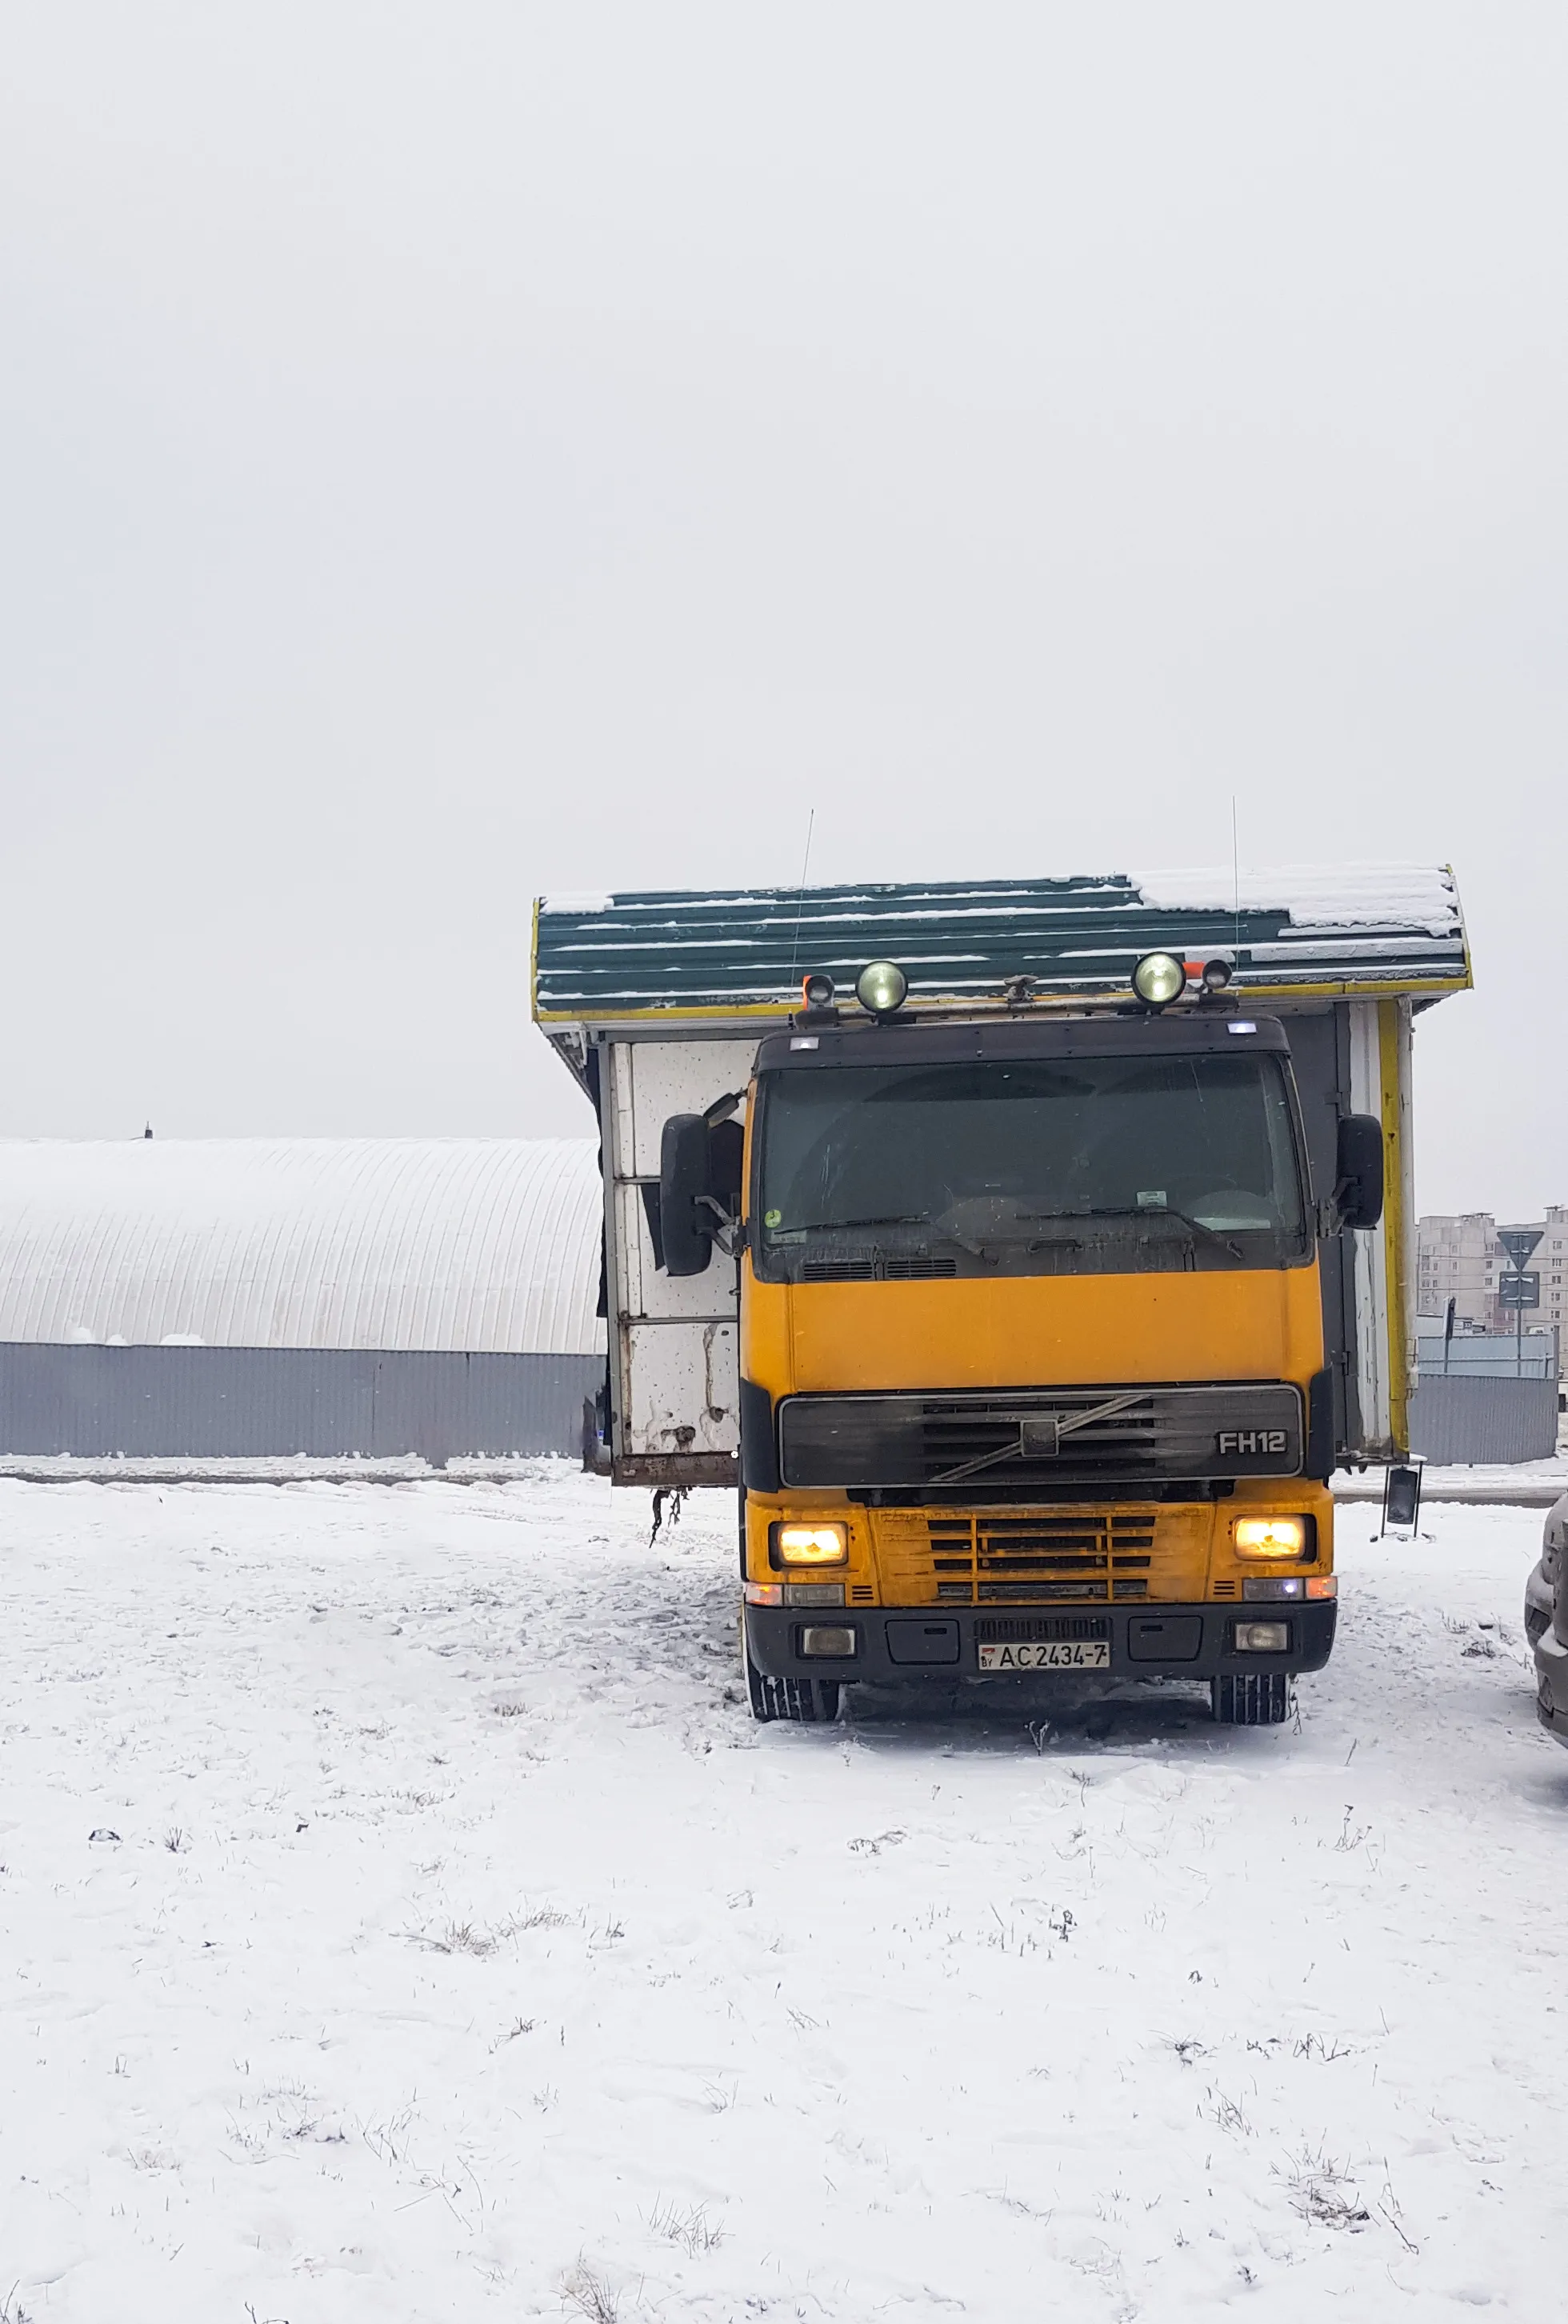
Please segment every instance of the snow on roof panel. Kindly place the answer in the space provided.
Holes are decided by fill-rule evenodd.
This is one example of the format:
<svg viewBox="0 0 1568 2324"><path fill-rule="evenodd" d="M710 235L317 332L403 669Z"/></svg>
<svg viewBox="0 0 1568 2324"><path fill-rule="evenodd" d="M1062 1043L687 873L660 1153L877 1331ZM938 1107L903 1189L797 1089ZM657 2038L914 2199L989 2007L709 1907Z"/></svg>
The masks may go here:
<svg viewBox="0 0 1568 2324"><path fill-rule="evenodd" d="M888 955L906 968L916 1001L997 999L1008 979L1028 975L1038 991L1065 998L1126 991L1136 959L1149 950L1173 948L1191 957L1222 949L1235 951L1237 990L1259 996L1311 991L1442 992L1467 986L1470 973L1462 917L1452 872L1419 866L1347 866L1242 875L1222 870L975 883L890 884L704 893L664 891L542 899L536 917L533 1013L543 1023L616 1020L654 1014L724 1014L795 1006L803 973L821 969L846 986L868 960Z"/></svg>
<svg viewBox="0 0 1568 2324"><path fill-rule="evenodd" d="M224 1346L503 1351L586 1354L604 1349L604 1324L596 1318L603 1194L593 1140L147 1140L125 1142L0 1141L0 1341L158 1342L175 1338Z"/></svg>

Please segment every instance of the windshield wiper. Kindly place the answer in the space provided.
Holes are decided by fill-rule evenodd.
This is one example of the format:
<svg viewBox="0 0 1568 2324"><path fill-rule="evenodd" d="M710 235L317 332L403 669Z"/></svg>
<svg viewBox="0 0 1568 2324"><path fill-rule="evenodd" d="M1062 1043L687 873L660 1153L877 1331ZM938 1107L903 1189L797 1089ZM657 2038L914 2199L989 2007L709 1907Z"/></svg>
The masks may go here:
<svg viewBox="0 0 1568 2324"><path fill-rule="evenodd" d="M780 1235L842 1230L859 1230L880 1226L910 1224L926 1226L931 1223L925 1214L907 1213L799 1222L794 1225L769 1230L772 1234Z"/></svg>
<svg viewBox="0 0 1568 2324"><path fill-rule="evenodd" d="M1176 1221L1224 1250L1237 1261L1244 1260L1245 1254L1239 1245L1201 1220L1168 1205L1129 1207L1111 1206L1092 1208L1086 1212L1061 1215L1097 1218L1134 1218L1141 1220L1167 1218Z"/></svg>

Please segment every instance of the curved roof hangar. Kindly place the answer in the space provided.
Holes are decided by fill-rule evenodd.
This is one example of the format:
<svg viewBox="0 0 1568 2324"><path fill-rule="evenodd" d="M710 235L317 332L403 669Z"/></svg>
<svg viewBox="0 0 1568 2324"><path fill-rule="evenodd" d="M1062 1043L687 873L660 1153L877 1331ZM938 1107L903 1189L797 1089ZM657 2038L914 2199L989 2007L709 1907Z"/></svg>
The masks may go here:
<svg viewBox="0 0 1568 2324"><path fill-rule="evenodd" d="M0 1341L594 1353L604 1349L604 1324L596 1315L603 1189L591 1140L427 1139L152 1140L124 1141L0 1140Z"/></svg>

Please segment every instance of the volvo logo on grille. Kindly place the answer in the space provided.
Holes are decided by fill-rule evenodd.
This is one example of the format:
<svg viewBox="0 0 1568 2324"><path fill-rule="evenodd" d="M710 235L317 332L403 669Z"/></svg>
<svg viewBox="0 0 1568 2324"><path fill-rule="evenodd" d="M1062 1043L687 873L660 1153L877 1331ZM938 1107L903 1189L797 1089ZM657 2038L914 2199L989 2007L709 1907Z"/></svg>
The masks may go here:
<svg viewBox="0 0 1568 2324"><path fill-rule="evenodd" d="M1289 1447L1287 1432L1277 1429L1241 1429L1219 1432L1216 1438L1216 1448L1219 1454L1253 1455L1285 1454Z"/></svg>
<svg viewBox="0 0 1568 2324"><path fill-rule="evenodd" d="M1020 1421L1019 1429L1019 1451L1025 1459L1054 1460L1059 1457L1061 1447L1061 1425L1056 1415L1027 1417Z"/></svg>

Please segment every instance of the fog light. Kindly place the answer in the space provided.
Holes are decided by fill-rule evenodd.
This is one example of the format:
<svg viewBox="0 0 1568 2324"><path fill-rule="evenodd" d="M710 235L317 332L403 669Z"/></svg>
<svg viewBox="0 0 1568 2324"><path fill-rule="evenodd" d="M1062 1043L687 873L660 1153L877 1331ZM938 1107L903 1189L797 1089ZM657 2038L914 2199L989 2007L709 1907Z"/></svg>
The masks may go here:
<svg viewBox="0 0 1568 2324"><path fill-rule="evenodd" d="M1241 1593L1244 1600L1250 1601L1277 1601L1299 1600L1305 1595L1305 1584L1303 1577L1260 1577L1248 1576L1243 1580Z"/></svg>
<svg viewBox="0 0 1568 2324"><path fill-rule="evenodd" d="M838 1660L853 1659L857 1650L857 1633L852 1626L809 1626L802 1628L799 1635L799 1651L802 1656Z"/></svg>
<svg viewBox="0 0 1568 2324"><path fill-rule="evenodd" d="M1168 953L1151 953L1139 961L1133 973L1132 986L1139 998L1153 1008L1161 1009L1183 994L1186 984L1185 963Z"/></svg>
<svg viewBox="0 0 1568 2324"><path fill-rule="evenodd" d="M844 1585L842 1582L814 1583L792 1582L782 1584L782 1602L787 1607L800 1609L826 1609L841 1608L844 1605Z"/></svg>
<svg viewBox="0 0 1568 2324"><path fill-rule="evenodd" d="M1234 1647L1238 1653L1283 1654L1289 1649L1289 1624L1284 1620L1237 1622L1234 1628Z"/></svg>
<svg viewBox="0 0 1568 2324"><path fill-rule="evenodd" d="M1299 1558L1307 1553L1310 1521L1303 1516L1239 1519L1235 1524L1233 1540L1239 1555L1263 1558Z"/></svg>
<svg viewBox="0 0 1568 2324"><path fill-rule="evenodd" d="M855 987L857 1000L864 1010L879 1017L890 1015L902 1005L908 992L908 980L903 971L893 963L880 960L868 964L861 973Z"/></svg>
<svg viewBox="0 0 1568 2324"><path fill-rule="evenodd" d="M779 1524L771 1528L771 1544L776 1563L793 1566L816 1566L844 1563L847 1555L847 1526L831 1523L819 1525Z"/></svg>

